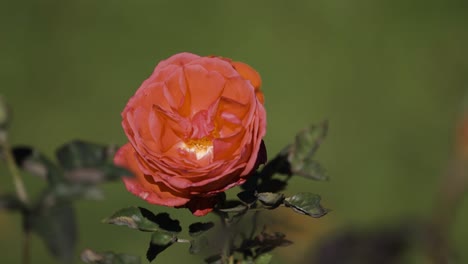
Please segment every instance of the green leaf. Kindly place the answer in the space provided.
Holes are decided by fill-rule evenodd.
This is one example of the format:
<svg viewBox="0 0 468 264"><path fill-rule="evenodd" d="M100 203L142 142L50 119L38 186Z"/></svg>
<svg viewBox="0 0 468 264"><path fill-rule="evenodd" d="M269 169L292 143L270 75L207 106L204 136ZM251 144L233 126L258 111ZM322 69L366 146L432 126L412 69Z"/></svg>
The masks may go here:
<svg viewBox="0 0 468 264"><path fill-rule="evenodd" d="M293 149L289 154L290 157L294 159L304 160L305 158L315 154L315 153L325 138L327 134L328 130L328 123L329 122L325 121L318 125L312 125L303 130L296 135L295 141L292 147Z"/></svg>
<svg viewBox="0 0 468 264"><path fill-rule="evenodd" d="M284 199L284 195L280 193L264 192L262 193L258 193L257 196L258 200L264 205L272 209L277 207L282 203Z"/></svg>
<svg viewBox="0 0 468 264"><path fill-rule="evenodd" d="M322 207L320 203L321 199L320 195L309 193L299 193L291 197L286 198L284 201L285 206L290 207L295 211L299 213L311 216L317 218L324 216L328 211Z"/></svg>
<svg viewBox="0 0 468 264"><path fill-rule="evenodd" d="M99 165L95 167L81 168L72 169L65 172L65 176L69 181L74 183L91 184L98 184L103 182L114 181L119 179L123 177L127 177L132 175L132 173L126 169L121 167L116 166L113 164L105 164Z"/></svg>
<svg viewBox="0 0 468 264"><path fill-rule="evenodd" d="M189 235L193 237L199 236L200 235L205 232L214 227L214 223L212 222L195 222L197 223L192 223L189 227Z"/></svg>
<svg viewBox="0 0 468 264"><path fill-rule="evenodd" d="M162 231L157 231L153 233L151 239L151 243L152 243L159 246L166 246L166 245L174 243L176 240L176 238L174 234Z"/></svg>
<svg viewBox="0 0 468 264"><path fill-rule="evenodd" d="M301 175L306 173L311 169L309 164L313 160L311 159L323 141L326 136L328 129L328 125L327 120L318 125L312 125L297 134L295 141L288 149L288 160L290 165L290 169L293 174L297 174ZM321 181L322 177L309 177L315 179L320 179Z"/></svg>
<svg viewBox="0 0 468 264"><path fill-rule="evenodd" d="M325 170L321 165L321 164L314 160L310 159L306 159L303 164L300 170L294 171L293 173L300 176L311 179L321 181L327 181L328 177Z"/></svg>
<svg viewBox="0 0 468 264"><path fill-rule="evenodd" d="M92 143L79 140L75 140L71 142L62 146L57 150L56 155L60 165L66 170L70 170L78 168L84 168L93 167L101 165L106 162L107 162L108 158L107 147L103 145L97 144Z"/></svg>
<svg viewBox="0 0 468 264"><path fill-rule="evenodd" d="M12 150L16 165L25 171L33 175L47 180L50 186L54 186L64 181L63 173L57 166L41 153L35 149L31 147L27 146L15 146Z"/></svg>
<svg viewBox="0 0 468 264"><path fill-rule="evenodd" d="M140 257L126 254L119 254L112 252L104 252L100 253L87 249L82 252L81 256L81 260L85 263L94 264L140 264L141 262Z"/></svg>
<svg viewBox="0 0 468 264"><path fill-rule="evenodd" d="M50 252L63 263L73 263L75 253L75 249L77 237L77 226L75 220L75 213L73 208L71 202L57 198L51 191L45 193L39 203L26 215L25 224L25 228L31 229L34 232L42 239Z"/></svg>
<svg viewBox="0 0 468 264"><path fill-rule="evenodd" d="M175 235L171 233L160 231L158 231L153 233L151 239L149 247L147 251L146 257L150 262L154 260L158 254L159 254L170 246L177 241L177 239Z"/></svg>
<svg viewBox="0 0 468 264"><path fill-rule="evenodd" d="M271 261L273 257L271 254L267 253L261 255L256 258L254 264L269 264Z"/></svg>
<svg viewBox="0 0 468 264"><path fill-rule="evenodd" d="M124 176L130 176L133 174L125 169L114 165L111 159L113 156L115 151L110 147L78 140L76 140L61 147L57 150L56 155L60 165L65 169L65 177L71 182L75 182L87 184L96 184L119 179Z"/></svg>
<svg viewBox="0 0 468 264"><path fill-rule="evenodd" d="M95 186L90 185L76 184L60 183L52 189L53 193L60 199L72 199L70 200L78 199L82 199L99 200L103 199L104 196L101 189Z"/></svg>
<svg viewBox="0 0 468 264"><path fill-rule="evenodd" d="M105 223L124 226L142 231L149 232L153 232L161 230L165 230L169 232L177 233L181 231L181 228L178 220L172 220L167 213L162 213L155 215L150 211L144 208L140 207L134 207L130 207L124 208L118 211L108 218L104 219L103 222Z"/></svg>

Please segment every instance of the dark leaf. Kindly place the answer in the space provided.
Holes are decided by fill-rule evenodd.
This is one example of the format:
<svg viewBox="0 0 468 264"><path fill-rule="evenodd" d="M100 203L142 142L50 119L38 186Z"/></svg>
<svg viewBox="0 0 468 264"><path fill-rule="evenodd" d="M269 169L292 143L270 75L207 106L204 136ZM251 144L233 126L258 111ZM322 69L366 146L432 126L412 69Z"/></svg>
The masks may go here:
<svg viewBox="0 0 468 264"><path fill-rule="evenodd" d="M256 255L258 256L263 254L269 252L278 247L283 247L288 246L292 244L292 242L286 239L284 234L283 234L279 232L271 233L263 232L261 233L255 237L255 243L258 247L255 250Z"/></svg>
<svg viewBox="0 0 468 264"><path fill-rule="evenodd" d="M149 262L153 261L156 257L156 256L167 248L171 245L176 242L177 239L174 234L160 231L158 231L153 233L151 239L149 247L147 251L147 252L146 256Z"/></svg>
<svg viewBox="0 0 468 264"><path fill-rule="evenodd" d="M237 194L237 197L244 203L248 205L250 205L256 202L257 201L257 197L255 196L255 192L253 191L242 191Z"/></svg>
<svg viewBox="0 0 468 264"><path fill-rule="evenodd" d="M201 237L190 241L191 246L190 244L189 253L192 254L196 254L200 252L202 250L206 248L207 248L209 243L207 238L204 236Z"/></svg>
<svg viewBox="0 0 468 264"><path fill-rule="evenodd" d="M284 201L285 206L290 207L295 211L299 213L311 216L317 218L321 217L327 213L328 211L322 207L320 203L321 199L320 195L309 193L299 193L291 197L286 198Z"/></svg>
<svg viewBox="0 0 468 264"><path fill-rule="evenodd" d="M239 201L235 200L227 200L222 206L222 207L218 209L220 211L226 213L237 213L242 212L247 210L248 208L246 205Z"/></svg>
<svg viewBox="0 0 468 264"><path fill-rule="evenodd" d="M99 200L103 199L104 196L101 189L95 186L79 184L75 183L75 184L62 183L55 186L52 191L55 195L61 199L82 199Z"/></svg>
<svg viewBox="0 0 468 264"><path fill-rule="evenodd" d="M284 199L284 195L280 193L264 192L262 193L258 193L257 196L258 199L263 205L272 209L277 207L282 203Z"/></svg>
<svg viewBox="0 0 468 264"><path fill-rule="evenodd" d="M171 219L169 214L164 212L165 213L160 213L154 216L149 210L143 211L144 216L158 224L161 229L170 232L175 233L179 233L182 229L178 220Z"/></svg>
<svg viewBox="0 0 468 264"><path fill-rule="evenodd" d="M115 213L110 217L102 221L105 223L126 226L133 229L137 229L141 231L152 232L161 230L165 230L171 232L180 232L181 228L178 220L172 220L167 213L162 213L155 215L150 211L144 208L140 207L128 207L120 210Z"/></svg>
<svg viewBox="0 0 468 264"><path fill-rule="evenodd" d="M287 181L285 180L274 179L270 179L266 181L263 181L258 187L258 192L277 192L281 191L285 189L287 185Z"/></svg>
<svg viewBox="0 0 468 264"><path fill-rule="evenodd" d="M221 255L215 255L211 256L205 259L205 262L209 264L223 264L222 257Z"/></svg>
<svg viewBox="0 0 468 264"><path fill-rule="evenodd" d="M111 252L107 252L99 253L93 251L89 249L87 249L82 252L81 256L81 260L86 263L93 264L140 264L141 262L140 257L126 254L119 254Z"/></svg>
<svg viewBox="0 0 468 264"><path fill-rule="evenodd" d="M263 231L252 239L244 239L239 248L235 250L245 255L243 256L248 256L256 258L264 254L273 250L278 247L283 247L288 246L292 244L292 242L286 239L284 234L278 232L272 233L268 233ZM256 254L252 254L253 251Z"/></svg>
<svg viewBox="0 0 468 264"><path fill-rule="evenodd" d="M290 148L289 145L287 148L278 154L275 158L271 160L264 166L260 172L255 173L247 178L247 181L241 186L243 190L253 191L258 190L256 191L263 191L261 192L270 191L274 192L278 190L269 190L270 186L273 180L272 178L274 174L279 173L290 175L289 170L289 163L287 159L288 152ZM286 171L289 173L282 173Z"/></svg>
<svg viewBox="0 0 468 264"><path fill-rule="evenodd" d="M79 168L84 168L95 167L103 164L107 162L108 158L107 151L107 147L103 145L87 142L79 140L75 140L71 142L62 146L57 150L56 155L59 162L62 167L66 170L71 170Z"/></svg>
<svg viewBox="0 0 468 264"><path fill-rule="evenodd" d="M43 196L38 205L33 208L26 216L25 221L25 228L29 228L39 236L44 242L51 253L63 263L72 263L75 255L74 253L77 237L77 228L75 220L75 214L74 209L69 201L63 199L59 199L51 192L46 192Z"/></svg>
<svg viewBox="0 0 468 264"><path fill-rule="evenodd" d="M0 212L5 210L6 211L14 211L24 209L25 207L15 194L3 194L1 195L0 196Z"/></svg>
<svg viewBox="0 0 468 264"><path fill-rule="evenodd" d="M260 180L260 174L258 173L254 173L254 174L248 177L247 179L241 186L242 189L245 190L251 191L256 190L258 184Z"/></svg>
<svg viewBox="0 0 468 264"><path fill-rule="evenodd" d="M15 146L12 150L15 161L18 167L27 172L31 174L47 180L52 187L59 183L63 181L63 175L61 171L58 167L42 154L38 151L30 147L26 146Z"/></svg>
<svg viewBox="0 0 468 264"><path fill-rule="evenodd" d="M205 223L201 222L197 222L192 224L189 226L189 235L193 237L195 237L205 232L214 227L214 223L212 222L207 222Z"/></svg>

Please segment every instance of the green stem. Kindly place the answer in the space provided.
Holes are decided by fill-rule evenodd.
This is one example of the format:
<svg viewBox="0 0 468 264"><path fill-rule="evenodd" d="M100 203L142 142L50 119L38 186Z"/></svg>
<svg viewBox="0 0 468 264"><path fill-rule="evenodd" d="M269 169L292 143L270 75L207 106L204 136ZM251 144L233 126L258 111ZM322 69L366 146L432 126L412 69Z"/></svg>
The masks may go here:
<svg viewBox="0 0 468 264"><path fill-rule="evenodd" d="M24 230L23 235L23 239L22 258L22 263L25 264L30 264L31 262L31 258L30 254L31 250L30 246L31 238L31 234L29 230Z"/></svg>
<svg viewBox="0 0 468 264"><path fill-rule="evenodd" d="M176 242L179 243L191 243L191 241L187 239L185 239L177 238Z"/></svg>
<svg viewBox="0 0 468 264"><path fill-rule="evenodd" d="M18 169L15 162L15 161L9 145L6 141L2 143L2 145L7 165L13 177L13 181L15 186L16 192L20 201L24 204L27 205L29 204L29 201L26 190Z"/></svg>
<svg viewBox="0 0 468 264"><path fill-rule="evenodd" d="M215 210L214 213L218 216L219 216L223 229L223 233L225 233L226 234L221 254L222 260L221 258L222 263L229 264L233 263L233 257L231 253L231 247L232 243L231 230L230 230L228 221L226 218L226 214L222 212L218 211Z"/></svg>
<svg viewBox="0 0 468 264"><path fill-rule="evenodd" d="M3 150L7 165L13 177L13 180L17 196L23 205L27 207L29 205L29 201L25 186L19 172L19 170L16 164L10 147L6 139L5 134L0 141L0 146ZM23 231L22 262L23 264L27 264L31 263L30 252L30 238L31 234L28 228Z"/></svg>

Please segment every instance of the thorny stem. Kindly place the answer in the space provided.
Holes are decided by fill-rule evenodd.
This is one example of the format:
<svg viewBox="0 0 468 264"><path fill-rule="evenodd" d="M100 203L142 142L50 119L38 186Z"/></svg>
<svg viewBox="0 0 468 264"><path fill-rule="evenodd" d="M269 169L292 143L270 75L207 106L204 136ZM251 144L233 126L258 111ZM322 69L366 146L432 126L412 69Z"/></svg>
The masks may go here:
<svg viewBox="0 0 468 264"><path fill-rule="evenodd" d="M16 193L19 199L23 205L27 206L29 205L29 201L25 186L21 177L19 171L17 167L10 147L7 141L5 132L0 130L1 135L0 136L0 146L3 150L3 151L7 165L13 177L13 182L15 186ZM29 264L31 259L30 256L30 238L31 234L28 228L23 229L22 264Z"/></svg>

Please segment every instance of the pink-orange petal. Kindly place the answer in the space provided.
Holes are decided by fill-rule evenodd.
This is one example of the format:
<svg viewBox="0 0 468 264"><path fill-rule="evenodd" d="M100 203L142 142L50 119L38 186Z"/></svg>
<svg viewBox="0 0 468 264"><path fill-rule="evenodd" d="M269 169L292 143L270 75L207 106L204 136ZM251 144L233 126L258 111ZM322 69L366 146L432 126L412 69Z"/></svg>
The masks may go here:
<svg viewBox="0 0 468 264"><path fill-rule="evenodd" d="M197 55L187 52L183 52L175 55L167 59L160 62L159 62L154 71L156 73L161 70L170 65L175 65L179 66L184 65L190 62L199 58L201 57Z"/></svg>
<svg viewBox="0 0 468 264"><path fill-rule="evenodd" d="M152 182L148 182L144 175L139 168L137 162L136 155L138 155L133 148L131 144L127 143L118 150L114 157L114 163L127 169L134 173L135 178L124 178L124 182L127 189L129 191L135 195L151 203L168 206L181 206L186 204L190 199L183 197L177 193L173 193L166 187L160 184Z"/></svg>
<svg viewBox="0 0 468 264"><path fill-rule="evenodd" d="M188 82L187 86L191 97L191 113L194 114L202 110L208 109L216 100L222 94L225 83L225 78L217 72L209 72L205 69L199 65L187 65L184 69L185 75Z"/></svg>
<svg viewBox="0 0 468 264"><path fill-rule="evenodd" d="M263 105L264 101L264 97L263 94L260 89L262 82L261 78L258 72L252 68L252 67L247 64L240 62L231 62L232 66L236 69L243 78L249 81L255 89L255 92L258 99Z"/></svg>

